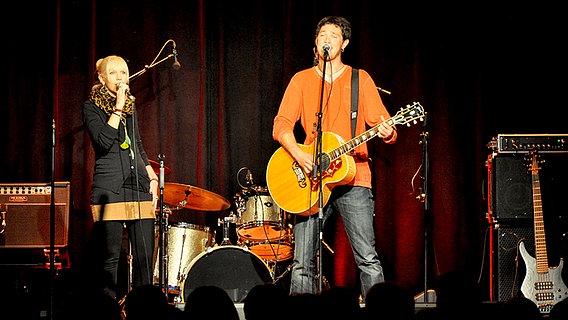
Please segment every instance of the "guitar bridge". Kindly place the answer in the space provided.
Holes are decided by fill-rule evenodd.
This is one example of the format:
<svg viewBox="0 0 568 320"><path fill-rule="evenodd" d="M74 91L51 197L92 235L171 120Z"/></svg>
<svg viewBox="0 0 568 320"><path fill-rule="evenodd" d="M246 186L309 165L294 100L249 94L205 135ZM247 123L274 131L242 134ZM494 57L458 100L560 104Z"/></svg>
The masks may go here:
<svg viewBox="0 0 568 320"><path fill-rule="evenodd" d="M550 313L551 310L553 306L553 303L549 302L549 303L538 304L538 307L541 313L546 314Z"/></svg>
<svg viewBox="0 0 568 320"><path fill-rule="evenodd" d="M292 169L296 176L297 181L298 185L300 188L304 188L307 187L307 181L306 176L299 165L297 161L294 161L292 164Z"/></svg>
<svg viewBox="0 0 568 320"><path fill-rule="evenodd" d="M326 162L322 162L327 166L321 167L326 169L322 170L323 174L322 179L320 179L318 177L312 178L310 179L312 183L312 192L316 192L319 188L319 184L321 180L328 178L333 177L334 174L341 169L342 165L342 163L341 158L336 159L330 162L329 163L329 158L325 158L328 160Z"/></svg>

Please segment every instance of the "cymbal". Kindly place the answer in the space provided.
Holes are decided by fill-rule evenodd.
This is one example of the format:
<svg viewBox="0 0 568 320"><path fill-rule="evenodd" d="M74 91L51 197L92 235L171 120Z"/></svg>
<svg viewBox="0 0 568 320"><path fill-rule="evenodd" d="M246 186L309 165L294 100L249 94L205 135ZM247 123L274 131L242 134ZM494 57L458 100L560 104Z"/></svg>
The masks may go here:
<svg viewBox="0 0 568 320"><path fill-rule="evenodd" d="M213 192L193 186L178 183L168 182L164 182L164 203L176 207L172 210L183 208L204 211L216 211L225 210L230 207L229 201L223 197Z"/></svg>
<svg viewBox="0 0 568 320"><path fill-rule="evenodd" d="M157 175L159 175L160 167L160 163L153 160L149 160L149 162L154 171ZM168 174L172 171L166 166L164 166L164 174Z"/></svg>

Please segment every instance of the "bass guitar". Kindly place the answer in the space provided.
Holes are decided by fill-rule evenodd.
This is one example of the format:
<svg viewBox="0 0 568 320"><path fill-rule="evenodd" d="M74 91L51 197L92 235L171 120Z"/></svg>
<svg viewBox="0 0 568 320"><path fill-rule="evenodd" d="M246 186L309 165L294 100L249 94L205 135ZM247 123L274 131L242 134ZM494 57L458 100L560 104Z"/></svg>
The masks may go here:
<svg viewBox="0 0 568 320"><path fill-rule="evenodd" d="M322 153L320 161L322 176L312 177L306 174L289 152L282 147L278 148L271 157L268 163L266 174L267 187L275 203L283 210L291 213L306 216L314 214L318 211L318 194L321 181L324 206L328 201L332 190L335 186L347 184L354 178L356 169L354 159L349 153L362 144L377 136L379 132L378 127L385 122L392 126L399 124L410 126L411 122L416 124L418 120L422 121L425 115L423 107L417 101L412 104L400 109L395 115L346 142L339 135L329 132L323 132L321 137L322 147ZM307 145L300 144L300 148L309 153L314 154L314 143Z"/></svg>
<svg viewBox="0 0 568 320"><path fill-rule="evenodd" d="M532 186L534 217L534 225L535 251L536 259L529 254L526 249L523 240L519 245L519 251L525 263L526 269L526 274L521 287L521 291L523 295L535 303L538 307L541 313L548 314L554 305L568 296L568 288L563 281L562 276L563 260L561 259L558 267L549 267L548 262L544 221L543 216L539 170L539 162L536 151L532 151L529 169L532 174Z"/></svg>

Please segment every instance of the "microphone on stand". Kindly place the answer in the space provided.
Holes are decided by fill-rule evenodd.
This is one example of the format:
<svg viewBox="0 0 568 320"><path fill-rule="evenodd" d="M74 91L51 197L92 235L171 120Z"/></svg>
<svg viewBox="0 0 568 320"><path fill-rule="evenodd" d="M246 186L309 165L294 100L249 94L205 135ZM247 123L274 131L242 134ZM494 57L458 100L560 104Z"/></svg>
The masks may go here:
<svg viewBox="0 0 568 320"><path fill-rule="evenodd" d="M245 177L246 183L250 188L252 188L256 186L254 182L252 172L251 173L250 169L247 169Z"/></svg>
<svg viewBox="0 0 568 320"><path fill-rule="evenodd" d="M329 57L329 50L331 50L331 48L330 44L326 43L325 42L322 46L322 50L324 51L324 57Z"/></svg>
<svg viewBox="0 0 568 320"><path fill-rule="evenodd" d="M173 42L173 50L172 50L174 57L174 64L173 62L172 66L174 70L179 70L181 67L181 65L179 61L178 60L178 56L175 42Z"/></svg>

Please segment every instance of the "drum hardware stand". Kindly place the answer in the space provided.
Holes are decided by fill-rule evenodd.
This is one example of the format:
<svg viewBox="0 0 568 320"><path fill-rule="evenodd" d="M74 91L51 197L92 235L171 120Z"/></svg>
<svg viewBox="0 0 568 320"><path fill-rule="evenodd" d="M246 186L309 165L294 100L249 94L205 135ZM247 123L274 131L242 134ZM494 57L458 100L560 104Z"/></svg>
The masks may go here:
<svg viewBox="0 0 568 320"><path fill-rule="evenodd" d="M289 273L291 272L292 264L290 264L286 269L285 271L280 274L280 275L276 277L274 271L272 272L273 276L272 276L274 280L273 283L277 284L276 283L279 281ZM276 268L276 263L274 263L273 270L277 269Z"/></svg>
<svg viewBox="0 0 568 320"><path fill-rule="evenodd" d="M229 234L229 223L236 223L237 217L236 219L236 215L232 212L227 216L222 219L224 220L218 219L218 226L223 223L223 239L221 245L220 243L221 246L228 245L233 245L230 241Z"/></svg>
<svg viewBox="0 0 568 320"><path fill-rule="evenodd" d="M127 291L125 295L118 301L119 306L121 309L121 316L123 320L125 319L126 315L124 305L127 296L132 284L132 276L133 272L131 248L131 243L129 238L128 243L129 244L128 251L126 257L126 263L128 267L127 287ZM123 223L123 232L126 227L126 223Z"/></svg>
<svg viewBox="0 0 568 320"><path fill-rule="evenodd" d="M164 160L165 156L159 153L158 157L160 165L159 172L159 207L158 222L159 226L158 244L160 256L159 266L158 285L167 296L168 292L167 284L168 282L168 276L167 272L168 268L167 244L168 220L168 213L164 209L164 179L165 175L164 170Z"/></svg>

